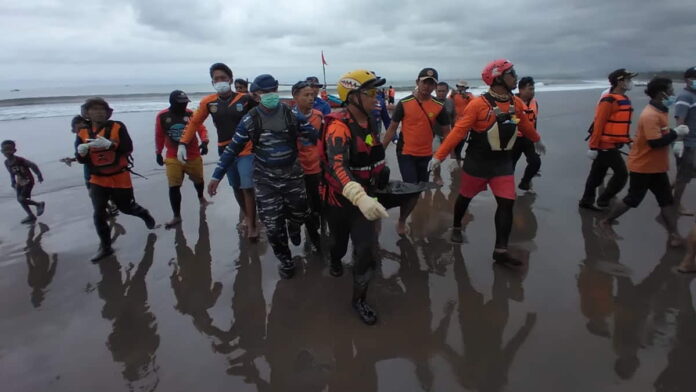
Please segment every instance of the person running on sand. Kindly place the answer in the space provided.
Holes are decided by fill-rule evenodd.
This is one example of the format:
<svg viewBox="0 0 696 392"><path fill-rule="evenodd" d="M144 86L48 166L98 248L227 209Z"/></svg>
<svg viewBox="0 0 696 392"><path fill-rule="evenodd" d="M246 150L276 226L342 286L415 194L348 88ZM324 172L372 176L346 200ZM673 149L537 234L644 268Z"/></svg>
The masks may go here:
<svg viewBox="0 0 696 392"><path fill-rule="evenodd" d="M401 134L398 139L397 150L397 156L401 177L404 182L415 184L429 181L427 165L433 154L433 128L435 121L440 124L443 136L447 136L450 130L450 120L447 113L444 109L444 103L431 95L436 88L438 81L438 72L432 68L424 68L419 73L416 82L416 92L400 100L397 105L392 117L392 121L382 140L382 144L386 150L395 134L397 129L401 124ZM397 227L397 234L406 235L406 221L416 204L418 199L413 199L411 208L400 215Z"/></svg>
<svg viewBox="0 0 696 392"><path fill-rule="evenodd" d="M280 102L278 91L278 81L270 74L263 74L256 77L251 86L251 91L260 94L260 106L253 109L242 119L232 139L221 156L208 187L208 192L211 196L215 195L220 181L228 169L233 164L247 144L251 143L255 157L253 177L257 198L259 214L267 230L267 236L275 255L280 260L279 273L282 279L289 279L294 275L295 265L288 243L288 233L294 245L299 245L301 241L301 225L306 222L310 226L313 221L307 221L309 211L302 168L298 160L298 143L316 143L317 137L316 131L301 114L294 114L288 106ZM310 227L311 231L319 228Z"/></svg>
<svg viewBox="0 0 696 392"><path fill-rule="evenodd" d="M226 64L216 63L211 66L209 71L212 85L217 92L203 98L190 120L180 139L178 148L177 157L181 162L186 161L187 144L192 143L198 131L208 116L212 116L213 122L217 131L218 143L218 154L222 155L225 148L232 140L235 130L243 117L257 104L249 94L238 92L233 92L231 86L234 74ZM256 216L256 203L254 191L253 174L254 157L251 151L251 145L249 142L244 148L226 173L229 184L233 189L236 200L244 217L239 227L246 228L247 239L256 240L259 235Z"/></svg>
<svg viewBox="0 0 696 392"><path fill-rule="evenodd" d="M493 258L496 262L517 266L523 264L508 253L508 243L513 221L513 208L516 195L515 191L514 174L511 152L517 136L517 129L534 143L539 153L544 153L545 149L536 130L524 111L525 106L521 99L511 94L517 83L517 76L512 63L501 58L490 63L483 69L482 80L491 87L485 94L474 98L457 120L453 129L436 152L428 167L429 171L437 168L457 144L468 137L468 146L464 160L460 191L455 204L453 225L451 237L452 242L463 243L462 220L473 197L490 186L498 205L495 216L496 238Z"/></svg>
<svg viewBox="0 0 696 392"><path fill-rule="evenodd" d="M633 79L637 74L623 68L613 71L608 77L611 87L610 92L602 97L597 106L593 122L590 128L589 143L588 158L592 160L592 165L586 181L584 193L579 203L579 207L592 210L597 210L608 207L611 199L622 190L628 180L628 172L620 150L623 145L631 142L630 135L630 126L633 109L629 98L624 94L633 88ZM596 199L597 207L595 207L596 188L602 184L609 168L613 170L613 175L602 194Z"/></svg>
<svg viewBox="0 0 696 392"><path fill-rule="evenodd" d="M194 185L201 207L205 207L208 203L204 196L204 184L202 155L207 154L208 136L206 127L202 125L196 130L201 142L200 147L198 137L194 137L186 146L187 160L183 163L176 158L178 147L181 136L193 113L187 106L190 100L182 90L175 90L170 93L169 101L170 106L157 114L155 121L155 129L156 161L159 166L165 165L169 188L169 198L174 218L164 226L168 229L181 223L181 193L180 189L186 173ZM162 158L162 152L166 145L166 158Z"/></svg>
<svg viewBox="0 0 696 392"><path fill-rule="evenodd" d="M103 98L88 98L83 107L86 113L86 117L90 122L92 128L82 128L76 137L80 142L77 147L76 157L79 163L89 165L90 175L90 196L92 200L94 225L100 240L100 247L98 253L90 260L97 262L113 254L112 242L108 222L107 206L110 199L122 213L139 217L144 221L148 229L153 230L157 225L148 210L139 205L135 200L130 172L130 156L133 151L133 143L123 122L110 120L113 110Z"/></svg>
<svg viewBox="0 0 696 392"><path fill-rule="evenodd" d="M15 155L17 150L15 142L11 140L4 140L1 145L2 154L6 157L5 166L10 174L11 186L16 192L17 200L27 214L27 217L20 222L23 224L36 222L36 215L41 216L45 208L45 202L35 201L31 199L31 193L35 183L34 177L32 171L36 176L40 184L43 182L43 177L41 172L36 164L24 158ZM37 211L35 216L29 206L35 206Z"/></svg>
<svg viewBox="0 0 696 392"><path fill-rule="evenodd" d="M524 154L527 162L527 166L521 179L518 186L520 190L530 191L532 187L531 180L538 173L541 166L541 158L534 147L534 143L525 137L518 130L517 139L513 148L513 165L516 165L520 158ZM525 113L533 125L537 130L538 104L535 98L535 92L534 79L531 77L522 77L518 83L518 97L526 104Z"/></svg>
<svg viewBox="0 0 696 392"><path fill-rule="evenodd" d="M678 207L681 215L693 215L694 212L683 207L681 200L687 185L696 174L696 67L692 67L684 72L684 78L686 85L684 89L679 95L675 104L675 109L674 113L677 125L683 125L689 127L689 134L684 138L683 145L676 148L679 153L677 157L677 173L674 185L674 195L675 203ZM679 152L680 148L684 151Z"/></svg>
<svg viewBox="0 0 696 392"><path fill-rule="evenodd" d="M677 223L677 214L668 176L669 166L669 147L674 141L683 139L689 132L689 128L684 125L679 125L673 130L669 128L668 111L676 100L671 79L656 76L648 84L645 92L650 98L650 102L644 109L639 118L637 132L628 159L628 168L630 172L630 183L628 193L624 199L615 203L608 215L601 223L607 227L631 208L636 208L643 200L648 190L654 194L660 207L660 214L666 225L669 235L669 246L681 246L683 241L678 232Z"/></svg>

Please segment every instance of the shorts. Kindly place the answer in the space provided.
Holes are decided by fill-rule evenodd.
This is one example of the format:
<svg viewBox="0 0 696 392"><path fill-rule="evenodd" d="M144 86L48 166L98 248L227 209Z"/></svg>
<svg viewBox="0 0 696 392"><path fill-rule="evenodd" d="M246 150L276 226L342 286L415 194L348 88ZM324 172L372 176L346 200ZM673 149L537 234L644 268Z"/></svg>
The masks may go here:
<svg viewBox="0 0 696 392"><path fill-rule="evenodd" d="M188 175L189 179L195 184L199 184L204 182L203 169L203 162L201 156L194 159L186 161L186 163L181 163L177 158L169 158L165 159L166 169L166 173L168 180L169 187L177 187L182 185L184 178L184 174Z"/></svg>
<svg viewBox="0 0 696 392"><path fill-rule="evenodd" d="M657 200L659 206L664 207L672 205L674 201L671 187L667 173L642 173L630 172L630 180L628 194L624 197L623 201L628 207L636 208L643 200L648 190L652 192Z"/></svg>
<svg viewBox="0 0 696 392"><path fill-rule="evenodd" d="M460 194L466 198L472 198L489 187L494 195L501 198L513 200L516 199L514 175L505 175L488 178L474 177L463 171L461 179Z"/></svg>
<svg viewBox="0 0 696 392"><path fill-rule="evenodd" d="M21 185L17 184L15 189L16 191L17 201L22 202L31 199L31 194L34 186L34 182L28 182L27 184Z"/></svg>
<svg viewBox="0 0 696 392"><path fill-rule="evenodd" d="M677 169L676 180L680 182L686 183L690 182L694 175L696 171L696 147L685 147L682 157L677 159Z"/></svg>
<svg viewBox="0 0 696 392"><path fill-rule="evenodd" d="M421 182L429 182L428 164L432 156L417 156L401 154L397 154L398 163L402 179L402 181L415 184Z"/></svg>
<svg viewBox="0 0 696 392"><path fill-rule="evenodd" d="M253 189L254 187L253 177L254 165L254 154L237 157L226 173L230 186L236 189Z"/></svg>

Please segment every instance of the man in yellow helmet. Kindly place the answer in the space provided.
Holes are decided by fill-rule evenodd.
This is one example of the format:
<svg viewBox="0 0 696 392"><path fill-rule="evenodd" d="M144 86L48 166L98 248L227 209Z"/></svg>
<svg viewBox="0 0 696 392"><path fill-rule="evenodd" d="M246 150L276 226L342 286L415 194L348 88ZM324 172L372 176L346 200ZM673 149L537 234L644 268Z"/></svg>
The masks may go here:
<svg viewBox="0 0 696 392"><path fill-rule="evenodd" d="M367 287L376 265L375 253L378 237L378 220L388 216L386 209L400 204L392 195L378 194L376 190L388 181L388 169L385 164L385 152L374 121L370 116L376 105L377 87L382 86L386 81L368 70L356 70L344 74L338 81L338 95L345 104L345 110L325 116L326 131L325 142L325 179L321 190L326 207L324 212L331 234L331 266L330 273L334 276L340 276L343 271L341 259L346 254L349 238L352 238L355 253L354 278L352 304L362 320L370 326L377 321L377 314L366 302Z"/></svg>

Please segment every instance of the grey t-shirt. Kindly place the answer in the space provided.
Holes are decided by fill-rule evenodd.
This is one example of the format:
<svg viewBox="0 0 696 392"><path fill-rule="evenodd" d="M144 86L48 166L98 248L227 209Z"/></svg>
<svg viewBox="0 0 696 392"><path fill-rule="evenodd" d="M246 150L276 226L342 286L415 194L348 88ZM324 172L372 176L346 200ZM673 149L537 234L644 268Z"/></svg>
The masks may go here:
<svg viewBox="0 0 696 392"><path fill-rule="evenodd" d="M455 117L455 108L454 101L450 98L446 98L443 106L445 111L447 115L450 120L450 126L453 126ZM433 126L433 130L435 135L443 137L442 127L437 121Z"/></svg>
<svg viewBox="0 0 696 392"><path fill-rule="evenodd" d="M685 137L684 142L685 146L690 147L696 147L696 90L685 88L679 95L675 104L674 111L675 118L684 119L685 123L689 128L690 130L689 134Z"/></svg>

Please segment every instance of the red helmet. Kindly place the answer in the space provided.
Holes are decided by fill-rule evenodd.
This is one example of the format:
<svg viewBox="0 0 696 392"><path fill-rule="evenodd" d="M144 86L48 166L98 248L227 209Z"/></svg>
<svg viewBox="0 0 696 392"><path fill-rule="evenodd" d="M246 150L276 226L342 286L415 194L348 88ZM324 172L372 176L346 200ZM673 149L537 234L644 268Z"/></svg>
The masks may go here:
<svg viewBox="0 0 696 392"><path fill-rule="evenodd" d="M503 59L499 59L491 62L483 69L482 74L482 78L485 83L490 86L496 78L502 75L506 71L513 68L513 64L509 60Z"/></svg>

